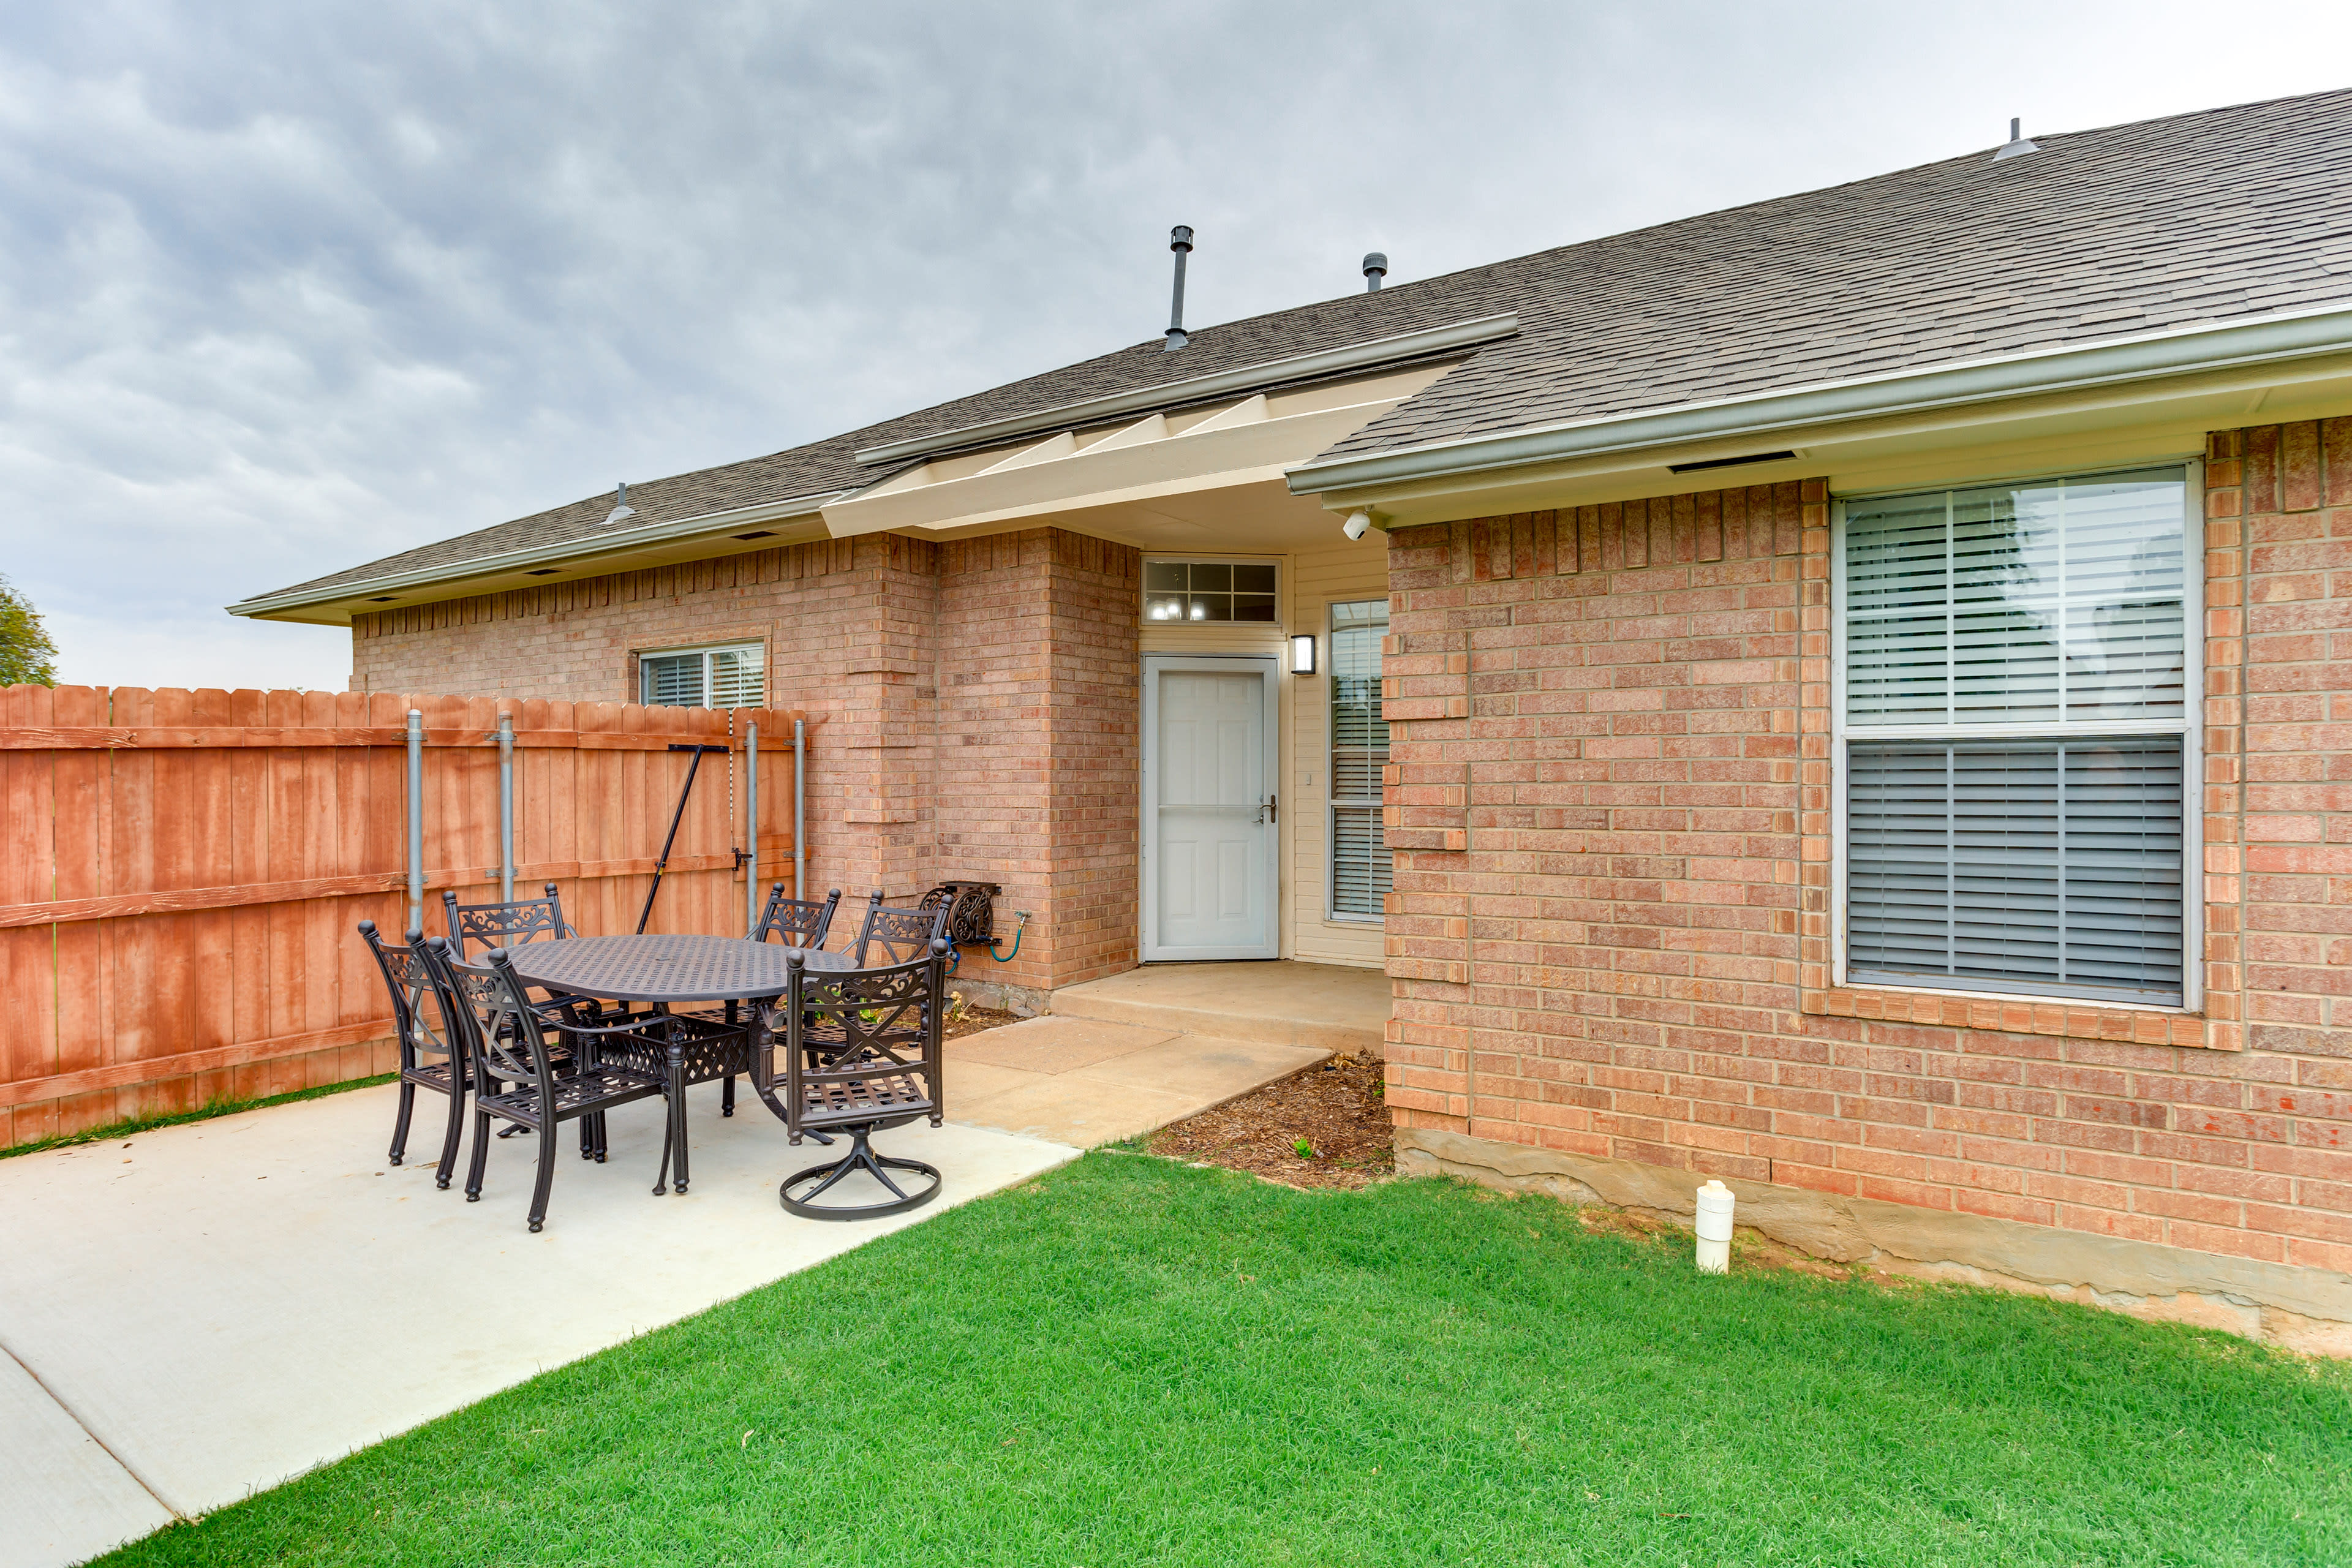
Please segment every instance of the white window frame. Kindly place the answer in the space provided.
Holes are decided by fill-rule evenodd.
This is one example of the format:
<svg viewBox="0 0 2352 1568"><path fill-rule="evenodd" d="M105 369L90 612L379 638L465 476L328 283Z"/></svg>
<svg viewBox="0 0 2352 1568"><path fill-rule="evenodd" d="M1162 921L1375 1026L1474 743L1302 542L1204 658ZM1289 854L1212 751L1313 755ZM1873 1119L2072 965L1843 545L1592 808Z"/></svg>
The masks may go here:
<svg viewBox="0 0 2352 1568"><path fill-rule="evenodd" d="M2204 884L2202 726L2205 668L2203 475L2200 458L2186 456L1852 492L1832 499L1831 537L1830 690L1832 746L1830 897L1832 985L1988 1000L2176 1014L2203 1012L2205 899ZM2177 467L2183 470L2183 700L2180 718L2103 722L2097 732L2116 735L2179 736L2182 745L2182 1001L2178 1005L2102 997L2053 995L2024 990L1942 987L1873 979L1851 983L1848 974L1848 788L1851 742L1846 712L1846 507L1849 501L2099 477L2105 474ZM1862 740L2047 739L2064 734L2063 728L2047 722L1864 726Z"/></svg>
<svg viewBox="0 0 2352 1568"><path fill-rule="evenodd" d="M1288 625L1283 607L1286 584L1284 557L1158 552L1145 553L1135 610L1139 625L1148 629L1183 627L1202 631L1240 628L1247 632L1277 633ZM1139 584L1148 582L1150 564L1167 563L1273 566L1276 575L1275 601L1276 619L1266 622L1230 620L1222 622L1151 620L1146 613L1151 594Z"/></svg>
<svg viewBox="0 0 2352 1568"><path fill-rule="evenodd" d="M1337 816L1341 804L1332 797L1337 771L1333 753L1331 683L1336 681L1336 627L1332 623L1332 611L1337 605L1376 602L1370 597L1326 601L1322 618L1326 691L1323 729L1326 790L1325 890L1325 918L1327 922L1361 927L1384 925L1385 914L1338 910L1335 906L1337 884ZM1374 808L1385 807L1385 790L1383 784ZM1349 805L1361 809L1358 802L1349 802ZM1384 595L1377 602L1387 603Z"/></svg>
<svg viewBox="0 0 2352 1568"><path fill-rule="evenodd" d="M761 703L748 706L765 706L769 694L767 649L762 638L740 638L709 644L678 646L638 650L635 656L636 663L636 701L641 705L655 706L646 700L646 660L701 655L703 695L708 698L715 687L710 659L713 655L748 650L756 653L761 660Z"/></svg>

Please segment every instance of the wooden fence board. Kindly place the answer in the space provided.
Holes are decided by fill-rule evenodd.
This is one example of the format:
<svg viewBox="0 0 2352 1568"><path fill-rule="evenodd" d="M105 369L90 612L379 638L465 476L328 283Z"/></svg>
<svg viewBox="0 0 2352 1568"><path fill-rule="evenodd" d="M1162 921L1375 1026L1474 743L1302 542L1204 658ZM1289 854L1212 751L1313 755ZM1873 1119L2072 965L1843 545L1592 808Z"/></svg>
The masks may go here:
<svg viewBox="0 0 2352 1568"><path fill-rule="evenodd" d="M427 902L452 889L467 902L495 899L499 862L497 726L501 711L516 719L516 882L523 897L555 880L574 922L590 934L632 930L691 758L670 745L727 746L704 758L649 930L740 931L748 888L734 851L756 834L764 882L790 877L791 714L760 712L762 799L757 824L743 815L743 716L706 710L406 694L121 688L0 689L0 982L12 1000L11 1026L0 1043L0 1145L144 1110L182 1109L225 1091L263 1093L381 1069L389 1006L352 927L367 917L395 937L405 921L406 712L425 713Z"/></svg>

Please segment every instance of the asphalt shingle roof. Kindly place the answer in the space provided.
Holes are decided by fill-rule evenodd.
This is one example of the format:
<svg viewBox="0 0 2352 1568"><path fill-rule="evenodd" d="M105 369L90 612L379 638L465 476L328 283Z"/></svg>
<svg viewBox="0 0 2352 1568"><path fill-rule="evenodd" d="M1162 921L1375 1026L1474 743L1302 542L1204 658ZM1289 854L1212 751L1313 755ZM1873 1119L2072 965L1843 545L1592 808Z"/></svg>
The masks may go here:
<svg viewBox="0 0 2352 1568"><path fill-rule="evenodd" d="M1994 163L1990 151L1193 331L1186 350L1167 354L1158 339L798 448L631 487L628 500L646 523L865 485L888 472L854 461L860 448L1504 311L1518 313L1519 335L1481 347L1465 363L1323 455L1360 455L1560 422L2352 300L2352 89L2275 100L2036 139L2040 152ZM278 592L331 588L525 548L597 538L610 492L361 565Z"/></svg>

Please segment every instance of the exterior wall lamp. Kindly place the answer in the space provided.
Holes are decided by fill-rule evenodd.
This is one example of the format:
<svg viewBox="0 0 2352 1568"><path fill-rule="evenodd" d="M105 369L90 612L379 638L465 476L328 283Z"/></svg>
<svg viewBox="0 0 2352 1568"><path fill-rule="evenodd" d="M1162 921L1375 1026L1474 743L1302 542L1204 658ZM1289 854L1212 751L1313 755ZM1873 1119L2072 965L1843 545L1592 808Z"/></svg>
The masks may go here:
<svg viewBox="0 0 2352 1568"><path fill-rule="evenodd" d="M1289 638L1289 671L1297 675L1312 675L1316 672L1318 638L1313 633L1292 635Z"/></svg>

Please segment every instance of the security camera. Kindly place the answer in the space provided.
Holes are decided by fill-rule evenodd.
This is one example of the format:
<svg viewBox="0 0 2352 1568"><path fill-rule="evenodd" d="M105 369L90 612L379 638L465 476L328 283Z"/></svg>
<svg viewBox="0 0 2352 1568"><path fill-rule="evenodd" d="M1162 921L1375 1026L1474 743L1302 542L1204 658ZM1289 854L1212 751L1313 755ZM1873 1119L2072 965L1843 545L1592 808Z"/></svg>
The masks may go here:
<svg viewBox="0 0 2352 1568"><path fill-rule="evenodd" d="M1365 510L1358 510L1349 514L1343 522L1343 532L1349 541L1362 540L1370 528L1370 518Z"/></svg>

